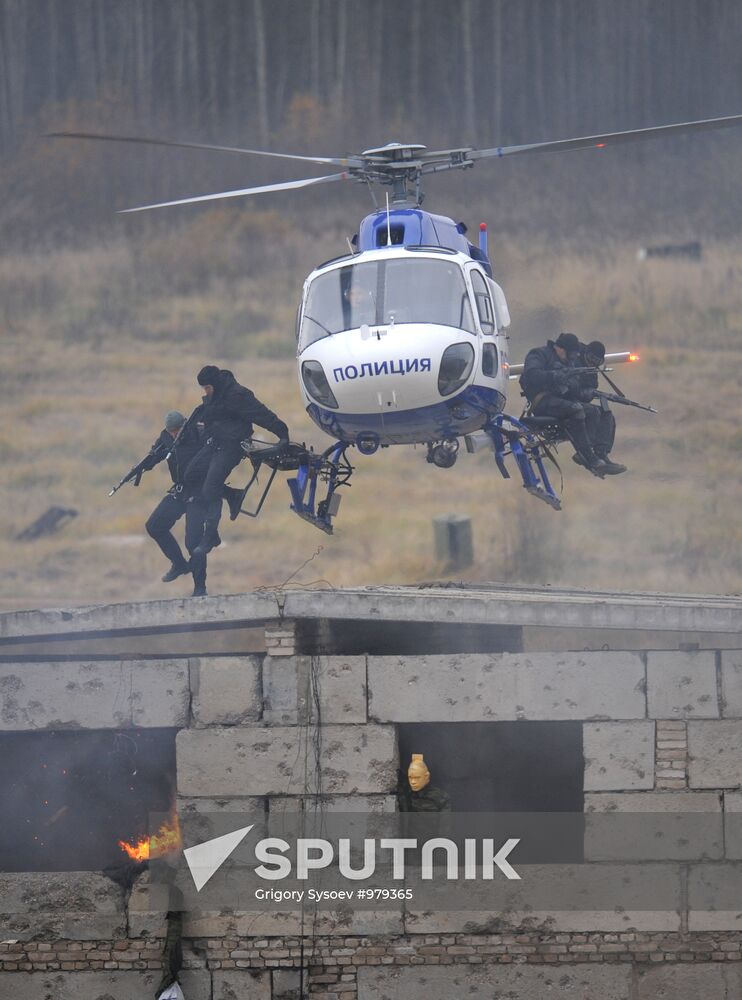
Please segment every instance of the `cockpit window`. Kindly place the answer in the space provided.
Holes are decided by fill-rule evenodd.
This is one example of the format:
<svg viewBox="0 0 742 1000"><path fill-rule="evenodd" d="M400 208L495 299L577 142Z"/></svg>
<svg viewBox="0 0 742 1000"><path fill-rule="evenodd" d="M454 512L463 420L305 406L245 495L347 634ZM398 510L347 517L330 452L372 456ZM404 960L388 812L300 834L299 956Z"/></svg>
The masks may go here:
<svg viewBox="0 0 742 1000"><path fill-rule="evenodd" d="M307 297L300 334L300 351L319 339L346 330L356 329L365 324L369 326L389 325L393 323L427 323L444 325L475 333L473 318L461 269L455 262L427 259L394 258L385 260L361 262L333 270L314 279Z"/></svg>

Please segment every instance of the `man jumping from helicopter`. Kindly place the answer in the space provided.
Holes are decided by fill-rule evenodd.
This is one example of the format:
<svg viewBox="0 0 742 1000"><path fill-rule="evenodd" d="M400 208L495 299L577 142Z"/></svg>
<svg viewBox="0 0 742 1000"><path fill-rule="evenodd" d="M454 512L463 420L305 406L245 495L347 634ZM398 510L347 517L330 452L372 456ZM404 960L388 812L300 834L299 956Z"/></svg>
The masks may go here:
<svg viewBox="0 0 742 1000"><path fill-rule="evenodd" d="M555 341L548 340L545 346L530 350L526 356L520 382L522 390L530 405L531 415L541 417L551 417L562 427L574 446L580 463L599 478L611 473L608 463L596 454L593 444L597 430L598 408L589 406L574 396L580 391L579 374L570 370L575 367L581 344L573 333L561 333Z"/></svg>
<svg viewBox="0 0 742 1000"><path fill-rule="evenodd" d="M245 456L241 442L251 436L254 422L279 437L277 448L285 448L289 442L288 426L254 396L251 390L239 384L231 371L221 370L213 365L207 365L198 372L197 380L204 392L204 403L201 414L204 441L185 469L184 482L186 490L200 489L204 510L204 525L202 537L192 553L192 564L197 565L219 543L218 526L220 520L224 485L229 474Z"/></svg>
<svg viewBox="0 0 742 1000"><path fill-rule="evenodd" d="M199 406L188 420L178 411L170 411L165 417L165 427L148 454L136 468L145 473L166 459L173 484L147 520L145 527L147 532L158 545L172 565L162 578L163 582L171 582L183 575L192 573L194 586L193 596L206 596L206 557L194 562L186 559L179 544L172 533L172 528L181 517L185 516L185 544L190 557L203 536L205 517L205 509L199 484L192 483L187 490L184 484L185 470L203 445L203 429L199 421L203 406ZM241 502L241 491L224 487L223 494L232 510Z"/></svg>

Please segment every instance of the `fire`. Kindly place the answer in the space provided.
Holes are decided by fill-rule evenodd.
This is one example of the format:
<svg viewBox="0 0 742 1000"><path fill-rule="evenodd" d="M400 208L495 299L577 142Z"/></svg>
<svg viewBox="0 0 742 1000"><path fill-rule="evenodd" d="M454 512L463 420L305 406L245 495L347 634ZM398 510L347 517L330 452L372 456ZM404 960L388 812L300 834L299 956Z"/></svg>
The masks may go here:
<svg viewBox="0 0 742 1000"><path fill-rule="evenodd" d="M173 812L167 821L161 825L156 833L140 840L133 844L125 841L119 841L119 846L133 861L141 862L156 858L180 849L182 845L182 840L177 813Z"/></svg>

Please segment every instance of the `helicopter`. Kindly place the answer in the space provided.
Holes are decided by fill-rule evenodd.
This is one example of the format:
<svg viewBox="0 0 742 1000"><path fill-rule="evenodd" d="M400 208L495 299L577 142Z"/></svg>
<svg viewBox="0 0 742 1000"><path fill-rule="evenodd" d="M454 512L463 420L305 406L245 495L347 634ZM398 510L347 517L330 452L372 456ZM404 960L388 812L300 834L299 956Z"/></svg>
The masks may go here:
<svg viewBox="0 0 742 1000"><path fill-rule="evenodd" d="M375 210L363 219L345 254L321 264L306 277L297 316L297 366L300 391L308 415L334 442L320 453L294 443L282 452L244 444L254 470L242 500L256 481L262 463L273 470L254 511L241 510L249 516L258 516L278 470L296 472L288 481L293 512L330 534L341 497L336 490L348 484L354 470L347 453L352 448L367 456L392 445L425 445L429 463L447 469L456 463L462 440L470 453L488 446L503 478L511 478L506 459L512 458L526 491L559 511L562 503L547 474L546 460L553 457L550 446L567 438L550 417L511 416L505 412L508 383L523 367L510 364L508 345L509 312L504 291L494 279L488 251L487 225L480 224L478 245L469 242L464 224L423 210L423 177L444 171L473 168L478 161L516 155L598 149L620 143L742 125L742 114L583 137L480 149L468 147L430 151L422 144L393 142L349 156L311 156L154 138L83 132L49 132L50 137L137 143L271 157L342 168L337 173L179 199L122 210L123 214L310 187L350 179L369 187ZM604 365L637 360L638 355L624 352L606 355ZM375 184L388 188L385 207L379 205L372 191Z"/></svg>

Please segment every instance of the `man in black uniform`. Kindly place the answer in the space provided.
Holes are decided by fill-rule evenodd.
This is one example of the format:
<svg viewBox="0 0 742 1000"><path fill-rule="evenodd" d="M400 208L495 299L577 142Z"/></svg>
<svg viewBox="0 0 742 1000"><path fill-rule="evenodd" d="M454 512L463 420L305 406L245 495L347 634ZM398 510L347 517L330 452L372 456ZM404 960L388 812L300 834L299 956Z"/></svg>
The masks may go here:
<svg viewBox="0 0 742 1000"><path fill-rule="evenodd" d="M186 418L179 411L170 411L166 416L165 427L142 464L143 471L149 471L166 458L173 485L152 513L146 523L146 531L157 543L171 563L171 567L163 577L163 582L170 582L193 570L171 530L177 521L185 515L185 544L190 555L202 538L204 527L204 505L198 489L187 491L184 486L185 470L202 446L201 432L197 423L200 407L194 413L184 429ZM194 583L194 596L205 596L206 563L203 559L193 573Z"/></svg>
<svg viewBox="0 0 742 1000"><path fill-rule="evenodd" d="M580 372L578 376L579 383L578 388L568 391L568 397L583 403L590 410L595 410L593 447L596 455L604 461L606 466L605 473L612 475L620 474L626 471L626 466L612 461L609 456L614 443L616 427L615 417L604 399L600 399L599 405L590 403L598 386L598 372ZM587 367L597 368L603 365L605 360L605 347L602 342L594 341L586 345L581 343L575 364L579 368ZM574 455L574 460L579 464L583 464L579 455Z"/></svg>
<svg viewBox="0 0 742 1000"><path fill-rule="evenodd" d="M597 420L597 408L588 406L569 395L579 390L579 375L571 372L579 352L580 344L577 337L570 333L561 333L555 341L548 341L546 346L530 350L526 356L520 382L524 394L531 405L531 411L534 416L550 416L563 426L584 465L594 474L602 478L608 470L605 461L596 454L593 443Z"/></svg>
<svg viewBox="0 0 742 1000"><path fill-rule="evenodd" d="M190 461L185 471L184 484L188 491L200 489L204 505L205 518L203 536L191 555L194 560L200 560L219 543L218 529L225 480L245 455L240 443L251 436L254 422L279 437L279 447L289 445L288 426L254 396L253 392L239 384L231 371L221 370L213 365L207 365L198 373L197 380L205 395L202 416L204 427L204 443Z"/></svg>

